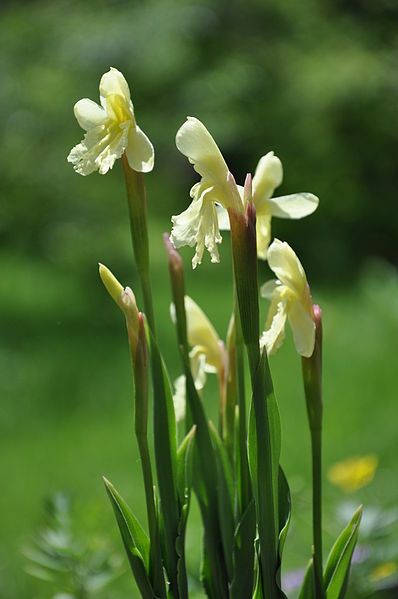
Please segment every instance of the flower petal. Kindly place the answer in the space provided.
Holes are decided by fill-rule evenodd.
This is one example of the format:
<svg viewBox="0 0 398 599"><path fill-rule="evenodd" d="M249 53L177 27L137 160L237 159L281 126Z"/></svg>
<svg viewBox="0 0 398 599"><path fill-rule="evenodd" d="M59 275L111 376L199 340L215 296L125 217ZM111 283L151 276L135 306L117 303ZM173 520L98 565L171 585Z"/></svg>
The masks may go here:
<svg viewBox="0 0 398 599"><path fill-rule="evenodd" d="M176 135L176 144L179 151L186 156L193 165L196 172L198 172L202 177L210 182L223 186L225 184L228 171L228 168L220 151L216 143L211 135L202 122L193 117L187 117L186 122L181 126Z"/></svg>
<svg viewBox="0 0 398 599"><path fill-rule="evenodd" d="M175 413L176 422L184 421L186 410L186 379L185 375L180 375L174 382L174 388L173 401Z"/></svg>
<svg viewBox="0 0 398 599"><path fill-rule="evenodd" d="M273 296L276 289L281 285L279 281L275 279L266 282L262 285L260 289L260 296L266 299L271 300Z"/></svg>
<svg viewBox="0 0 398 599"><path fill-rule="evenodd" d="M267 318L267 330L264 331L260 339L260 346L261 348L265 347L268 355L275 353L282 343L285 335L285 326L287 315L287 304L277 296L276 296L271 303Z"/></svg>
<svg viewBox="0 0 398 599"><path fill-rule="evenodd" d="M185 296L185 306L187 321L187 334L189 343L193 348L200 347L199 353L204 353L207 364L219 371L222 366L222 360L219 339L218 335L211 322L199 306L189 296Z"/></svg>
<svg viewBox="0 0 398 599"><path fill-rule="evenodd" d="M126 150L126 155L130 166L133 170L146 173L151 171L154 166L154 148L151 142L144 132L137 126L135 127L131 127L128 138L128 144Z"/></svg>
<svg viewBox="0 0 398 599"><path fill-rule="evenodd" d="M216 210L218 219L218 226L220 230L224 230L229 231L230 229L230 224L228 212L223 206L217 204L216 206Z"/></svg>
<svg viewBox="0 0 398 599"><path fill-rule="evenodd" d="M186 245L191 246L196 246L196 251L192 261L193 269L202 261L203 253L205 248L209 251L212 262L219 262L219 256L217 246L222 240L218 226L217 214L214 202L207 200L206 195L212 191L212 187L208 187L198 199L194 199L186 210L179 215L172 217L173 226L170 238L174 246L178 248Z"/></svg>
<svg viewBox="0 0 398 599"><path fill-rule="evenodd" d="M268 249L271 237L271 216L268 214L261 214L261 213L257 215L256 223L257 243L257 254L260 259L267 260L267 255Z"/></svg>
<svg viewBox="0 0 398 599"><path fill-rule="evenodd" d="M115 68L111 67L109 71L103 75L100 81L99 89L101 98L105 99L109 95L116 95L123 96L128 104L131 101L130 96L130 92L128 84L122 73Z"/></svg>
<svg viewBox="0 0 398 599"><path fill-rule="evenodd" d="M299 297L304 297L307 287L307 281L304 270L297 256L291 247L286 242L282 242L275 238L268 250L268 263L278 279Z"/></svg>
<svg viewBox="0 0 398 599"><path fill-rule="evenodd" d="M74 114L81 128L87 131L98 126L104 125L107 119L106 111L96 103L89 99L85 98L77 102L74 107Z"/></svg>
<svg viewBox="0 0 398 599"><path fill-rule="evenodd" d="M297 301L289 303L288 316L290 325L292 329L296 350L301 355L308 358L313 354L315 342L315 324L310 315L301 302Z"/></svg>
<svg viewBox="0 0 398 599"><path fill-rule="evenodd" d="M269 209L271 215L282 218L299 219L312 214L317 209L319 202L318 197L310 193L303 192L279 197L269 198L267 202Z"/></svg>
<svg viewBox="0 0 398 599"><path fill-rule="evenodd" d="M274 152L270 151L259 160L252 183L253 189L253 201L256 207L257 211L261 210L262 204L265 200L271 197L276 187L277 187L281 184L283 177L283 173L282 164L279 158L274 155Z"/></svg>
<svg viewBox="0 0 398 599"><path fill-rule="evenodd" d="M119 127L111 132L100 126L89 130L80 144L76 145L71 151L67 158L68 162L72 163L76 172L84 176L98 170L100 174L106 174L113 166L115 160L121 157L127 147L128 128Z"/></svg>

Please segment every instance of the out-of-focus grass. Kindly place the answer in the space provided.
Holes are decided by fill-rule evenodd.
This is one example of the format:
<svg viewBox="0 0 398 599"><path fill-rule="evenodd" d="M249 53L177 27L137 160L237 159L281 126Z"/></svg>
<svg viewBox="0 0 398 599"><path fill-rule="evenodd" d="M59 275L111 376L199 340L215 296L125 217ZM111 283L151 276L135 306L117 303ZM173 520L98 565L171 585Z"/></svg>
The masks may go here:
<svg viewBox="0 0 398 599"><path fill-rule="evenodd" d="M66 488L101 512L100 525L118 542L115 527L100 478L103 473L110 478L129 501L140 518L145 520L140 470L132 430L131 384L128 353L121 316L98 282L89 293L77 286L72 272L58 272L51 264L33 263L29 265L4 256L1 265L3 274L0 292L0 304L3 321L0 352L2 485L0 504L2 595L11 599L32 597L32 583L22 575L23 563L19 548L32 534L39 520L42 498L56 490ZM314 290L315 300L320 302L324 310L325 348L325 471L332 462L353 455L373 452L380 458L380 468L371 486L357 493L356 502L386 505L393 502L398 488L393 473L396 468L396 392L394 363L398 325L398 282L387 270L362 277L360 286L342 291ZM271 362L275 387L280 404L283 428L283 461L294 495L293 521L286 552L286 567L302 567L310 553L310 530L309 443L300 374L300 363L290 338ZM231 303L229 280L230 253L225 239L222 265L205 264L193 273L187 260L187 291L198 300L216 324L221 335L225 335ZM161 343L173 376L179 373L173 331L168 314L169 291L166 263L160 248L159 231L155 225L151 235L154 245L153 276ZM325 542L329 547L337 531L331 513L340 494L325 481ZM197 514L192 518L187 553L193 569L197 568L199 559L199 521ZM127 592L133 585L127 574L119 584ZM205 400L209 406L213 399L208 395ZM126 275L125 283L135 281Z"/></svg>

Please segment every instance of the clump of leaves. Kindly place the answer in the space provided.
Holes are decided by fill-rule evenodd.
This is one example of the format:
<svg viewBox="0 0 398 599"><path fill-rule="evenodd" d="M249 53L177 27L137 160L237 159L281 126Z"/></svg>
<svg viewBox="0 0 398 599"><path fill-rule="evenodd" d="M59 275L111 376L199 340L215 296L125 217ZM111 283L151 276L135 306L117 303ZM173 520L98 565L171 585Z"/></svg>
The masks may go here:
<svg viewBox="0 0 398 599"><path fill-rule="evenodd" d="M57 493L46 501L44 523L31 544L22 551L28 561L25 571L37 579L49 583L54 591L53 599L88 599L100 596L105 587L121 574L121 557L114 552L107 540L96 535L89 534L82 523L80 515L75 508L70 496L64 493Z"/></svg>

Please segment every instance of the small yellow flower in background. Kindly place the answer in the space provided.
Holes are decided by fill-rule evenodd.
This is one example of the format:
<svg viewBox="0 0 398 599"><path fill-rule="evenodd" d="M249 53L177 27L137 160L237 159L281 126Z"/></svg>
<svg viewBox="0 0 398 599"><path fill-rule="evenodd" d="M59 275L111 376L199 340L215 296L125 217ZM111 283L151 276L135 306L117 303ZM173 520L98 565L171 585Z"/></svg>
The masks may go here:
<svg viewBox="0 0 398 599"><path fill-rule="evenodd" d="M195 254L192 261L193 269L201 263L205 247L208 251L212 262L219 262L219 257L217 244L221 243L222 239L220 234L216 204L239 211L243 211L243 205L235 182L229 175L228 167L215 141L202 122L193 117L188 117L186 122L181 126L176 135L176 144L179 151L188 158L197 173L201 176L201 180L192 187L190 194L192 201L189 207L179 215L172 217L173 228L170 237L173 245L177 248L187 245L195 248Z"/></svg>
<svg viewBox="0 0 398 599"><path fill-rule="evenodd" d="M261 287L261 295L271 301L266 324L266 329L261 336L260 343L261 347L266 347L267 353L272 354L279 348L284 338L287 318L292 329L295 346L298 353L305 357L310 357L314 351L315 337L315 325L313 317L312 301L308 284L304 270L297 256L290 246L285 242L275 239L268 250L268 264L277 277L277 280L270 280Z"/></svg>
<svg viewBox="0 0 398 599"><path fill-rule="evenodd" d="M87 132L83 140L73 148L67 158L73 165L76 172L82 175L88 175L95 171L105 175L113 166L115 161L125 153L129 164L132 169L139 172L148 172L152 170L154 165L154 149L152 144L145 134L138 126L136 122L128 85L123 75L116 68L112 68L102 76L99 87L101 106L86 97L75 104L74 113L79 125Z"/></svg>
<svg viewBox="0 0 398 599"><path fill-rule="evenodd" d="M384 579L389 577L397 572L398 570L397 564L393 562L388 562L381 564L372 570L370 577L371 581L376 582Z"/></svg>
<svg viewBox="0 0 398 599"><path fill-rule="evenodd" d="M256 209L257 254L259 258L266 260L268 247L271 239L271 217L275 217L291 219L300 219L313 213L318 206L319 200L315 195L305 192L276 197L272 197L275 189L281 185L283 177L282 163L272 150L260 158L252 182L252 201ZM219 209L219 229L224 230L229 230L229 222L224 210ZM238 185L239 193L243 198L243 188Z"/></svg>
<svg viewBox="0 0 398 599"><path fill-rule="evenodd" d="M348 493L354 492L370 483L373 479L378 465L378 458L374 455L366 455L366 456L350 458L346 460L336 463L329 468L328 475L328 479L334 484L339 487L344 491Z"/></svg>

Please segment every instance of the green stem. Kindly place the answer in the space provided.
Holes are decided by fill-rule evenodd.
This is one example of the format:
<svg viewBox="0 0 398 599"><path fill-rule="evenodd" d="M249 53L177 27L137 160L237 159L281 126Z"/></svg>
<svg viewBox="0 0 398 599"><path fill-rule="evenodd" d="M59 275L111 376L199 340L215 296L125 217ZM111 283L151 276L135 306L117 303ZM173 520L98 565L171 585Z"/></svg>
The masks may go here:
<svg viewBox="0 0 398 599"><path fill-rule="evenodd" d="M240 505L241 513L243 513L248 505L252 497L250 479L247 449L247 421L246 408L245 385L243 346L243 339L237 300L236 298L235 303L236 348L237 393L238 397L239 421L239 429L238 433L239 437L240 477L241 492L240 497Z"/></svg>
<svg viewBox="0 0 398 599"><path fill-rule="evenodd" d="M307 411L311 439L312 469L312 483L313 491L312 495L313 511L313 552L315 595L315 599L325 599L325 592L323 578L322 533L322 428L323 412L322 389L322 313L319 305L313 305L313 312L315 327L315 341L313 354L308 358L302 356L302 369Z"/></svg>
<svg viewBox="0 0 398 599"><path fill-rule="evenodd" d="M312 495L313 507L313 554L315 585L315 595L316 599L324 599L325 596L323 582L323 569L322 546L322 487L322 428L311 429L312 466L312 473L313 491Z"/></svg>
<svg viewBox="0 0 398 599"><path fill-rule="evenodd" d="M144 307L145 312L149 326L156 339L155 322L149 268L150 267L147 216L147 210L146 191L143 173L136 172L130 168L126 156L123 155L122 160L126 185L131 233L135 259L143 295Z"/></svg>

